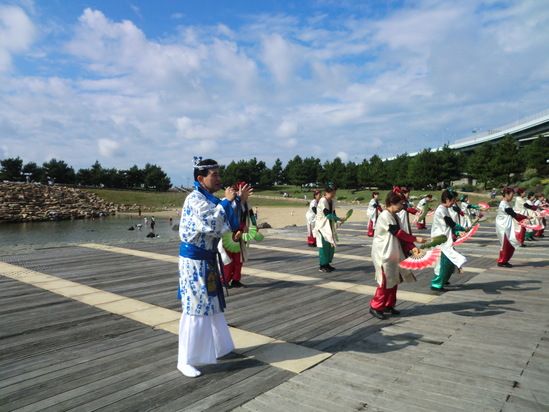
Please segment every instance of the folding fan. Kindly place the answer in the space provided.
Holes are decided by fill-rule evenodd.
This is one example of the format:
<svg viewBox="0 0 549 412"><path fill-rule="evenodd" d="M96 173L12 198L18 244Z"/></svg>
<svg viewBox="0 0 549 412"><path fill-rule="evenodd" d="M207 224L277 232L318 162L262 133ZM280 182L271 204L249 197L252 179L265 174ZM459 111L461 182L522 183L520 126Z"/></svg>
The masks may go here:
<svg viewBox="0 0 549 412"><path fill-rule="evenodd" d="M426 204L423 208L421 215L418 218L419 221L423 220L428 214L430 210L430 209Z"/></svg>
<svg viewBox="0 0 549 412"><path fill-rule="evenodd" d="M478 203L479 208L480 208L484 210L489 209L490 206L488 204L484 203Z"/></svg>
<svg viewBox="0 0 549 412"><path fill-rule="evenodd" d="M526 229L535 230L535 231L543 229L543 226L539 225L532 225L521 222L518 222L519 225L526 228Z"/></svg>
<svg viewBox="0 0 549 412"><path fill-rule="evenodd" d="M467 234L462 237L459 238L455 241L453 243L454 246L464 242L470 238L478 229L480 226L480 224L477 224L471 228L467 233Z"/></svg>
<svg viewBox="0 0 549 412"><path fill-rule="evenodd" d="M428 217L434 215L436 211L435 210L431 210L433 211L428 212L426 216Z"/></svg>
<svg viewBox="0 0 549 412"><path fill-rule="evenodd" d="M441 249L433 249L426 251L421 250L418 254L415 253L411 256L399 263L399 266L406 269L415 270L419 270L434 266L435 263L440 256L441 252Z"/></svg>
<svg viewBox="0 0 549 412"><path fill-rule="evenodd" d="M349 218L353 213L353 209L349 209L346 214L345 217L345 221L349 219ZM340 225L344 223L345 222L341 222Z"/></svg>
<svg viewBox="0 0 549 412"><path fill-rule="evenodd" d="M429 249L437 246L446 242L448 238L444 235L439 235L434 237L433 237L427 242L419 246L420 249Z"/></svg>
<svg viewBox="0 0 549 412"><path fill-rule="evenodd" d="M248 242L253 239L254 240L259 241L263 240L264 236L263 234L259 233L256 226L250 226L249 229L248 233L243 233L242 237L245 242Z"/></svg>
<svg viewBox="0 0 549 412"><path fill-rule="evenodd" d="M232 236L233 234L232 232L228 232L223 235L222 236L223 247L229 251L229 252L236 253L241 252L241 248L240 243L241 242L233 240Z"/></svg>

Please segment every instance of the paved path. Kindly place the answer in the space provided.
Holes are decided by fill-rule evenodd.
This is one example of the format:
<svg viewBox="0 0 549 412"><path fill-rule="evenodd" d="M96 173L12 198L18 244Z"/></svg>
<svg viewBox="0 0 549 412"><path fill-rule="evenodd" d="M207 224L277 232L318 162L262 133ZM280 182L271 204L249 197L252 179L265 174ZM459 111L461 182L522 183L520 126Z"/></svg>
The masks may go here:
<svg viewBox="0 0 549 412"><path fill-rule="evenodd" d="M304 227L273 232L251 250L252 260L245 265L243 281L249 288L229 290L227 317L237 349L214 365L200 367L204 374L196 379L186 378L175 369L179 304L175 297L178 245L172 241L108 245L85 245L41 250L36 254L0 257L0 411L128 410L347 411L449 411L454 410L519 411L549 411L549 268L548 241L544 238L516 251L513 270L495 267L498 248L493 227L482 227L474 237L457 248L469 258L464 275L453 275L449 293L440 295L428 289L433 270L417 271L418 283L403 284L398 292L400 316L381 321L368 315L368 303L375 289L369 244L364 225L347 223L340 230L341 241L334 263L338 270L329 274L317 272L317 250L306 247Z"/></svg>

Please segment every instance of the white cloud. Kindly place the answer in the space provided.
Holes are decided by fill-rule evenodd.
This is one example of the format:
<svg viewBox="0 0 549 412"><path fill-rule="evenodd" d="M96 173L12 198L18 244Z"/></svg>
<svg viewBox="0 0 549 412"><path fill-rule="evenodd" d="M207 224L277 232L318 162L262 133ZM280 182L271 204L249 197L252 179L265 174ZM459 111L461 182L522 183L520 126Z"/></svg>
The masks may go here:
<svg viewBox="0 0 549 412"><path fill-rule="evenodd" d="M120 156L123 152L122 151L119 143L115 141L108 139L103 138L98 140L99 153L103 156L109 158L116 157Z"/></svg>
<svg viewBox="0 0 549 412"><path fill-rule="evenodd" d="M12 60L12 55L28 50L35 37L36 29L34 25L28 16L21 8L13 6L8 6L0 5L0 72L11 68Z"/></svg>
<svg viewBox="0 0 549 412"><path fill-rule="evenodd" d="M217 138L220 136L220 132L216 130L200 124L187 117L181 117L176 120L177 133L178 137L181 137L185 139L200 140L208 140Z"/></svg>
<svg viewBox="0 0 549 412"><path fill-rule="evenodd" d="M299 125L297 122L293 121L283 120L285 121L281 122L275 132L276 135L280 137L289 137L295 135L299 130Z"/></svg>

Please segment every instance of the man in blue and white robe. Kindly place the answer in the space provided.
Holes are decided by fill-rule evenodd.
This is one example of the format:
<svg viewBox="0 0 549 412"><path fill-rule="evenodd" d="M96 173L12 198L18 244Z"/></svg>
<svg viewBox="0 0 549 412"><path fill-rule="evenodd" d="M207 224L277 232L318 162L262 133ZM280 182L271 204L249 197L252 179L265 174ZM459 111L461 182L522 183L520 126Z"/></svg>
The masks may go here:
<svg viewBox="0 0 549 412"><path fill-rule="evenodd" d="M221 200L213 195L221 186L218 166L215 160L195 158L194 173L194 191L187 196L182 209L179 232L181 240L179 263L179 295L182 305L182 313L179 331L179 351L177 368L186 376L195 377L201 374L193 365L216 363L216 359L233 351L234 345L223 312L225 304L220 277L219 262L217 256L217 246L223 233L239 230L239 219L230 202L245 202L251 190L248 185L236 191L230 187L225 190L225 199Z"/></svg>

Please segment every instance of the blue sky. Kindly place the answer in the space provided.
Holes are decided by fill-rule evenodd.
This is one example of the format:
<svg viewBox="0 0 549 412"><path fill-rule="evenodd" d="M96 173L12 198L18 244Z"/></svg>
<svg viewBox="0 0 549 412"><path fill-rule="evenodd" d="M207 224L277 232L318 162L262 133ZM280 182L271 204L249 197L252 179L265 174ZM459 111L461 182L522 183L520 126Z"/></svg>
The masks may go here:
<svg viewBox="0 0 549 412"><path fill-rule="evenodd" d="M384 157L431 148L469 136L473 130L486 131L549 108L549 8L544 0L484 0L320 1L106 0L10 0L0 2L0 158L17 157L40 164L56 157L77 169L90 167L97 159L104 167L127 168L152 162L166 171L175 185L188 183L193 155L212 157L223 163L256 157L271 166L278 157L285 163L296 155L359 162L375 154Z"/></svg>

